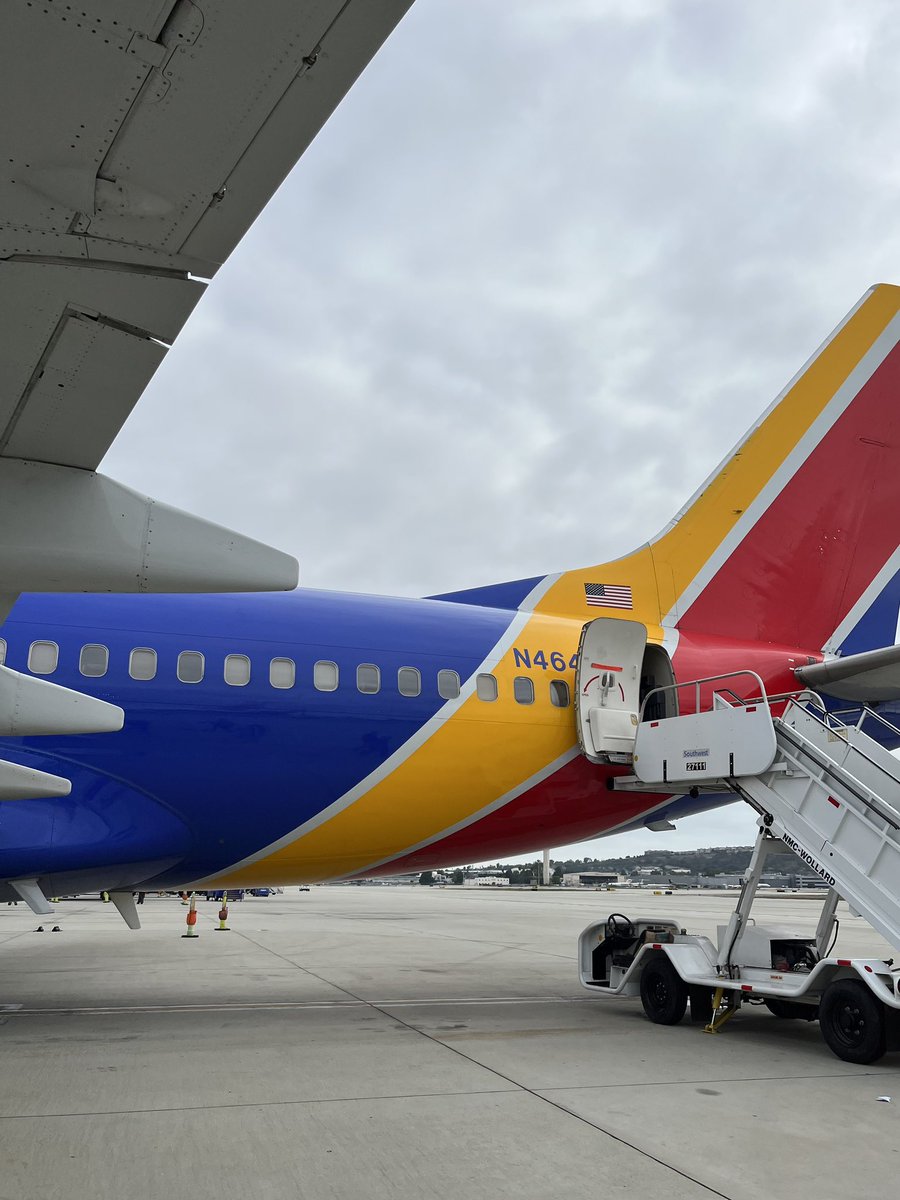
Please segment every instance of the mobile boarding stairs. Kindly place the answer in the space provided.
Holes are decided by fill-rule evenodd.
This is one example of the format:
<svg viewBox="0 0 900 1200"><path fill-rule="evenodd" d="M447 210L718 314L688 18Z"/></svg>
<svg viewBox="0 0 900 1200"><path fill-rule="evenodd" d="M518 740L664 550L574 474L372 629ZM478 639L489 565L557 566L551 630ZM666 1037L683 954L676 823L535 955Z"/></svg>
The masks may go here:
<svg viewBox="0 0 900 1200"><path fill-rule="evenodd" d="M761 679L752 672L739 672L659 689L662 693L694 688L695 713L652 720L653 692L646 696L635 731L632 775L616 779L616 789L667 793L736 792L758 812L760 831L735 910L716 940L689 933L676 920L633 920L615 913L584 931L578 944L581 981L590 990L609 995L640 996L647 1016L658 1024L677 1024L690 1002L691 1017L713 1033L745 1003L764 1003L776 1016L818 1019L825 1042L839 1058L856 1063L874 1062L887 1050L900 1049L900 972L892 961L828 957L837 935L836 906L841 897L893 946L900 948L900 761L862 729L869 722L889 723L869 708L853 709L853 724L843 724L840 713L829 713L815 692L768 698ZM768 853L782 849L782 842L823 878L827 892L814 938L794 928L757 925L749 916ZM889 724L890 735L900 741L900 730ZM751 683L754 699L740 698Z"/></svg>

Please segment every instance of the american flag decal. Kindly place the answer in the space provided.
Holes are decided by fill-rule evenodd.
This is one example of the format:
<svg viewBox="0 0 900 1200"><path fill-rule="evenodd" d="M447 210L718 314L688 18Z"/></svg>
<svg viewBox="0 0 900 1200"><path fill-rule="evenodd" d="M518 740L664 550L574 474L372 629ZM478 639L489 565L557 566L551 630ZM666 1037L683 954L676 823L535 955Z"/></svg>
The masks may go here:
<svg viewBox="0 0 900 1200"><path fill-rule="evenodd" d="M584 587L585 591L586 602L589 606L618 608L623 609L633 609L633 603L632 588L627 585L614 585L594 583L585 583Z"/></svg>

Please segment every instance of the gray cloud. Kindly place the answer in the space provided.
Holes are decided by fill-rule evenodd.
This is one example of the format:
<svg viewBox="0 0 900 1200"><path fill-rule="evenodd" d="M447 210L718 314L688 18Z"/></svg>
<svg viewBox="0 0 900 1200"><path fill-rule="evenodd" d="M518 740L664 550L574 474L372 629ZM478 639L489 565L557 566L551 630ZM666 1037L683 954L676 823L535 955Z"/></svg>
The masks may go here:
<svg viewBox="0 0 900 1200"><path fill-rule="evenodd" d="M860 6L802 0L790 5L723 5L717 0L518 0L419 0L221 272L103 465L117 478L294 552L306 585L415 595L539 573L620 556L663 526L870 283L900 276L898 25L887 0Z"/></svg>

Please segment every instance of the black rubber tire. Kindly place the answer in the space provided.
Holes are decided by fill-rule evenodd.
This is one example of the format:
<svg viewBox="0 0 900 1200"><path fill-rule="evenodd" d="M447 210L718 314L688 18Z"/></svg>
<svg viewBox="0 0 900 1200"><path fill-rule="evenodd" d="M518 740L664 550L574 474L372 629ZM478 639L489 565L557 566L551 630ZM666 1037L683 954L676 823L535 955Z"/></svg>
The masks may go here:
<svg viewBox="0 0 900 1200"><path fill-rule="evenodd" d="M886 1051L886 1025L883 1005L861 981L853 979L837 979L826 988L819 1009L819 1020L823 1039L835 1055L845 1061L857 1064L869 1064L881 1058Z"/></svg>
<svg viewBox="0 0 900 1200"><path fill-rule="evenodd" d="M769 1011L775 1016L781 1019L799 1019L809 1021L815 1020L818 1015L818 1006L802 1004L798 1002L776 998L766 998L764 1002Z"/></svg>
<svg viewBox="0 0 900 1200"><path fill-rule="evenodd" d="M640 993L644 1011L649 1020L656 1024L671 1025L679 1023L685 1014L688 998L688 987L681 979L668 959L662 955L652 957L644 968L641 976Z"/></svg>
<svg viewBox="0 0 900 1200"><path fill-rule="evenodd" d="M690 1019L692 1023L701 1023L706 1026L711 1023L714 1015L713 1004L714 994L711 989L691 985L688 989L690 1008Z"/></svg>

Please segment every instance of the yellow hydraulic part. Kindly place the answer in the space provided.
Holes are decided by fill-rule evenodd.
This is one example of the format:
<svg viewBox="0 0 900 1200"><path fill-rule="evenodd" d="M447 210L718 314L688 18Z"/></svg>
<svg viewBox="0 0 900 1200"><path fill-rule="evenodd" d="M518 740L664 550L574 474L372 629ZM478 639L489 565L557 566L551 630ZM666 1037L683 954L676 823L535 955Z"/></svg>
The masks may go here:
<svg viewBox="0 0 900 1200"><path fill-rule="evenodd" d="M740 1003L736 994L733 998L739 1002L730 1004L721 1014L717 1013L725 997L725 989L720 987L715 990L713 1000L713 1020L705 1026L703 1031L709 1034L717 1034L722 1027L739 1009Z"/></svg>

